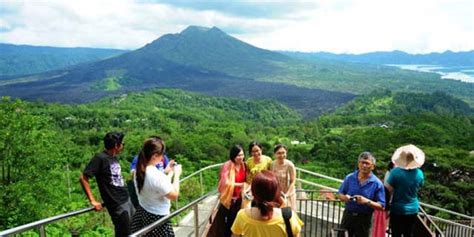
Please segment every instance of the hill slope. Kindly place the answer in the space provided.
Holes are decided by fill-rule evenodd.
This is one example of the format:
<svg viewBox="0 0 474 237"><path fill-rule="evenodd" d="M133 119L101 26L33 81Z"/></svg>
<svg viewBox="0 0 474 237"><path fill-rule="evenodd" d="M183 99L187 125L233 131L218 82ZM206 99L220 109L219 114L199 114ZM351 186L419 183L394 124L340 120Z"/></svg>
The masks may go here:
<svg viewBox="0 0 474 237"><path fill-rule="evenodd" d="M402 51L382 52L376 52L361 54L336 54L323 52L315 53L285 52L282 52L286 55L303 59L327 59L354 62L376 64L426 64L437 65L460 66L474 66L474 50L470 51L464 52L456 52L448 51L441 53L417 54L409 54Z"/></svg>
<svg viewBox="0 0 474 237"><path fill-rule="evenodd" d="M9 95L30 100L41 99L45 101L54 102L80 103L92 101L105 96L144 90L152 88L176 88L213 95L244 98L275 99L296 109L305 116L314 116L331 109L353 98L352 94L326 91L319 89L310 89L278 83L256 81L252 78L242 77L228 68L232 67L241 72L249 72L247 76L254 74L266 75L274 69L264 63L273 60L278 60L282 62L288 58L280 54L265 50L259 49L232 38L216 28L204 30L198 27L190 27L178 35L166 35L152 43L140 49L98 62L85 64L70 68L0 81L0 95ZM208 57L206 52L215 52ZM216 70L225 67L229 70ZM216 44L218 49L211 50Z"/></svg>
<svg viewBox="0 0 474 237"><path fill-rule="evenodd" d="M178 34L171 34L165 35L147 45L139 50L150 51L156 51L165 58L169 60L180 64L189 65L210 70L223 72L230 75L239 77L254 78L258 76L278 74L283 68L276 66L280 63L287 63L293 59L278 53L258 48L237 39L228 35L216 27L210 28L191 26Z"/></svg>
<svg viewBox="0 0 474 237"><path fill-rule="evenodd" d="M109 49L81 48L70 48L50 47L40 46L18 45L0 43L0 77L38 73L39 73L62 68L78 64L101 60L107 58L113 57L126 52L125 50Z"/></svg>

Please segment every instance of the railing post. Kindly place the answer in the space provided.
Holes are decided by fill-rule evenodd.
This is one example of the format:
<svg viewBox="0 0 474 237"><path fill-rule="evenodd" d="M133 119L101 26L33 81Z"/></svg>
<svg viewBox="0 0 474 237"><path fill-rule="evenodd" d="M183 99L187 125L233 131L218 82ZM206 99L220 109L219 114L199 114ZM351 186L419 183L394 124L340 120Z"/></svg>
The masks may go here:
<svg viewBox="0 0 474 237"><path fill-rule="evenodd" d="M200 172L200 183L201 193L201 197L204 193L204 192L203 177L202 172Z"/></svg>
<svg viewBox="0 0 474 237"><path fill-rule="evenodd" d="M39 231L40 237L45 237L46 236L45 233L45 229L44 225L40 225L39 227Z"/></svg>
<svg viewBox="0 0 474 237"><path fill-rule="evenodd" d="M195 233L195 237L199 237L199 219L198 215L199 213L198 209L198 205L196 202L196 205L194 207L194 223Z"/></svg>
<svg viewBox="0 0 474 237"><path fill-rule="evenodd" d="M299 170L297 170L297 175L296 188L299 190L303 189L302 188L302 184L299 180L301 179L301 171ZM294 194L296 195L296 198L301 198L302 196L301 192L299 196L298 197L298 193Z"/></svg>
<svg viewBox="0 0 474 237"><path fill-rule="evenodd" d="M301 180L301 172L302 174L301 170L297 169L297 174L296 189L299 190L303 190L302 185L303 182ZM296 194L296 198L300 198L304 199L307 198L306 192L299 192L297 193Z"/></svg>

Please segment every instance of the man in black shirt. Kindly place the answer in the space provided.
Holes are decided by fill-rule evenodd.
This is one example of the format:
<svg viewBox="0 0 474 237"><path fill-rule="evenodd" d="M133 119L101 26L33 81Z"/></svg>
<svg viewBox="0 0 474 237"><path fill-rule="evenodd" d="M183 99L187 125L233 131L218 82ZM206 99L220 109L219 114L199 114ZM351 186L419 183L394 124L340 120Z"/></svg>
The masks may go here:
<svg viewBox="0 0 474 237"><path fill-rule="evenodd" d="M121 173L121 168L116 156L122 151L124 146L123 139L123 133L114 132L110 132L105 135L104 140L105 151L95 155L90 161L84 170L80 177L80 182L91 204L98 211L102 209L102 204L96 200L90 189L89 179L95 176L103 202L109 213L115 227L115 236L127 236L131 234L131 220L135 210L131 201Z"/></svg>

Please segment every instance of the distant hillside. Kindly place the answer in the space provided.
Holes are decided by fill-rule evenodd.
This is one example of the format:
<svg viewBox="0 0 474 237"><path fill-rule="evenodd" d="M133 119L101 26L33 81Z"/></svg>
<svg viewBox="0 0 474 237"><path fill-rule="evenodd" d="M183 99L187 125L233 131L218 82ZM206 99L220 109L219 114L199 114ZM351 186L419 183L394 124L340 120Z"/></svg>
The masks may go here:
<svg viewBox="0 0 474 237"><path fill-rule="evenodd" d="M115 57L45 73L5 79L0 82L0 95L7 95L32 100L39 99L50 102L81 103L96 100L105 96L145 90L153 88L176 88L213 95L253 99L274 99L291 107L305 116L316 116L354 98L354 94L365 94L375 89L389 89L393 91L416 92L429 92L442 91L461 98L474 104L474 89L471 84L455 81L441 80L437 74L415 72L389 67L324 59L307 60L295 59L279 53L254 47L226 34L217 28L191 26L178 34L167 34L137 50L125 53Z"/></svg>
<svg viewBox="0 0 474 237"><path fill-rule="evenodd" d="M474 116L474 109L469 106L468 104L461 100L442 92L437 92L429 94L423 93L414 93L400 92L396 93L386 90L384 91L375 91L370 93L365 96L361 96L335 111L333 114L337 115L358 116L371 114L374 115L385 115L400 116L413 115L425 113L429 113L444 116Z"/></svg>
<svg viewBox="0 0 474 237"><path fill-rule="evenodd" d="M402 61L388 60L392 56L384 55L387 59L384 63L378 64L373 60L368 58L364 61L356 56L349 56L344 60L343 56L326 53L293 53L285 52L286 56L291 56L295 59L303 60L306 63L300 63L286 64L288 73L262 79L262 80L277 81L302 86L348 92L358 94L366 94L373 90L384 89L388 89L392 91L432 93L438 91L442 91L467 101L472 106L474 106L474 84L455 80L443 80L438 73L429 73L406 70L396 68L382 65L386 63L394 64L403 63ZM459 62L468 63L471 52L458 56L467 60L459 60ZM442 60L451 61L448 58ZM398 54L405 54L398 51ZM407 61L403 61L404 63L410 63Z"/></svg>
<svg viewBox="0 0 474 237"><path fill-rule="evenodd" d="M474 66L474 50L466 52L456 52L448 51L441 53L417 54L409 54L402 51L382 52L376 52L361 54L336 54L324 52L313 53L291 52L282 52L283 54L301 59L325 59L336 60L360 63L379 64L424 64L435 65L458 66Z"/></svg>
<svg viewBox="0 0 474 237"><path fill-rule="evenodd" d="M81 48L66 48L54 47L36 46L22 45L4 44L0 43L0 77L5 76L21 75L39 73L62 68L82 63L96 61L115 56L127 52L123 50L111 49Z"/></svg>
<svg viewBox="0 0 474 237"><path fill-rule="evenodd" d="M282 63L290 58L283 55L251 46L227 35L215 27L211 29L191 26L178 35L166 35L140 49L97 62L79 65L74 67L0 81L0 95L7 95L32 100L39 99L50 102L82 103L93 101L108 95L117 95L133 91L139 91L155 88L176 88L218 96L234 97L252 99L268 99L277 100L295 109L306 117L318 115L352 99L354 95L346 93L328 91L315 88L314 89L279 83L256 81L251 75L270 75L275 70L270 61L278 61Z"/></svg>

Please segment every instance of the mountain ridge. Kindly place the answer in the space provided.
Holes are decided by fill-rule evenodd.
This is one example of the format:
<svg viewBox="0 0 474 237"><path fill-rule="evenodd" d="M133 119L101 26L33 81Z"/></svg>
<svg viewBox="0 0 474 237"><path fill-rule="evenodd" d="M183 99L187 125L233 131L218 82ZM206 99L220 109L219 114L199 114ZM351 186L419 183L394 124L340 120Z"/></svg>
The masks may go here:
<svg viewBox="0 0 474 237"><path fill-rule="evenodd" d="M269 82L256 81L253 75L268 75L277 71L277 67L267 63L268 59L284 61L290 58L281 54L257 48L234 38L226 34L217 28L205 28L189 27L179 34L167 34L137 50L131 51L115 57L70 68L47 72L46 73L0 81L0 95L9 95L31 100L41 99L48 102L79 103L89 102L108 95L113 95L156 88L174 88L203 93L209 95L256 99L273 99L290 106L305 116L315 116L333 108L353 98L352 94L316 89L304 88L292 85Z"/></svg>
<svg viewBox="0 0 474 237"><path fill-rule="evenodd" d="M272 73L273 70L278 71L279 67L275 66L272 62L287 62L292 59L279 53L259 48L235 38L227 34L216 27L210 28L193 26L189 26L179 34L167 34L138 49L146 51L155 50L164 57L169 60L177 63L199 67L214 71L218 70L230 75L240 77L253 77L267 73ZM236 68L236 63L247 71L243 73L239 68ZM262 68L269 68L263 72Z"/></svg>
<svg viewBox="0 0 474 237"><path fill-rule="evenodd" d="M0 78L22 75L46 72L46 71L55 70L83 63L86 63L100 60L116 56L128 51L124 50L78 47L71 48L65 47L39 46L25 45L20 45L0 43Z"/></svg>
<svg viewBox="0 0 474 237"><path fill-rule="evenodd" d="M312 58L336 60L353 62L377 64L432 64L436 65L440 64L444 65L461 66L474 66L474 50L455 52L448 50L441 53L437 52L434 52L426 54L412 54L397 50L392 51L379 51L360 54L338 54L327 52L302 52L278 51L286 55L304 59L312 59Z"/></svg>
<svg viewBox="0 0 474 237"><path fill-rule="evenodd" d="M473 101L471 89L460 82L441 80L438 75L405 71L393 68L319 59L313 62L296 59L280 53L258 48L233 37L215 27L211 28L191 26L176 34L167 34L136 50L124 53L116 57L40 74L0 80L0 94L32 100L40 99L48 102L81 103L96 100L105 96L158 88L175 88L212 95L254 99L273 99L288 105L307 116L318 115L354 98L354 94L362 94L381 88L399 91L431 92L441 90L468 100Z"/></svg>

